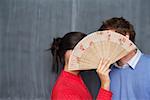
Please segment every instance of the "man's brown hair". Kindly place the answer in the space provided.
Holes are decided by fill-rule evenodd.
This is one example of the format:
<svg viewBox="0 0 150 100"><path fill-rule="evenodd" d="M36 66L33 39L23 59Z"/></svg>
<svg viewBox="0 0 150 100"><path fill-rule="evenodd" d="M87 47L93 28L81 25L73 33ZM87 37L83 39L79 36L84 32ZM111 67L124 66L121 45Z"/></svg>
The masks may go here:
<svg viewBox="0 0 150 100"><path fill-rule="evenodd" d="M118 18L119 17L115 17L110 19L109 19L103 22L102 26L98 29L98 31L109 30L114 30L114 31L119 33L125 36L125 35L129 35L129 39L133 42L135 42L135 36L136 34L134 28L132 24L129 24L131 23L122 17Z"/></svg>

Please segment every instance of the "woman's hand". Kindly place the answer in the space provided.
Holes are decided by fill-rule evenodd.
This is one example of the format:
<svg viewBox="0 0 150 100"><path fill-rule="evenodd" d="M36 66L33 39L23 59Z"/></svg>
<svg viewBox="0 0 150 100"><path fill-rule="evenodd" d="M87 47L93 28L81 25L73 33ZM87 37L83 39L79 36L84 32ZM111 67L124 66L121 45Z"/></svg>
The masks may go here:
<svg viewBox="0 0 150 100"><path fill-rule="evenodd" d="M98 67L96 71L101 81L101 88L108 90L110 89L110 80L109 73L111 70L110 68L109 70L110 62L111 61L104 59L100 59L100 62Z"/></svg>

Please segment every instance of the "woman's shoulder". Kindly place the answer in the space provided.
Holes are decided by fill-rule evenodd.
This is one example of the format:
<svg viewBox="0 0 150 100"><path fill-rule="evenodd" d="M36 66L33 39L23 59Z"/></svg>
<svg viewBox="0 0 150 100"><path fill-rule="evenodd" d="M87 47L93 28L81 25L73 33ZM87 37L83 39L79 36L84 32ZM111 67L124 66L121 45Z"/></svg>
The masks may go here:
<svg viewBox="0 0 150 100"><path fill-rule="evenodd" d="M52 100L57 98L60 99L60 98L63 99L67 98L68 99L70 97L72 97L76 95L77 96L75 92L74 93L74 89L73 91L72 89L65 86L57 86L57 85L53 88L52 93L52 95L51 96Z"/></svg>

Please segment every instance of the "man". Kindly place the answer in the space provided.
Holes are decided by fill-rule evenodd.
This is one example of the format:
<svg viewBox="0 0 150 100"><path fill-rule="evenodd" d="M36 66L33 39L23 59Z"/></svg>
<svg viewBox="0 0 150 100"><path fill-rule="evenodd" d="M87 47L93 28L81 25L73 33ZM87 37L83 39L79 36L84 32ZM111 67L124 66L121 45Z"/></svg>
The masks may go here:
<svg viewBox="0 0 150 100"><path fill-rule="evenodd" d="M113 100L150 100L150 56L143 54L139 49L131 51L127 56L126 56L121 59L111 66L110 78L111 80L111 87L110 87L113 94ZM119 33L127 37L133 42L135 42L135 36L136 34L132 25L128 21L121 17L122 18L120 18L114 17L116 18L112 18L105 21L100 28L99 31L107 30L111 30Z"/></svg>

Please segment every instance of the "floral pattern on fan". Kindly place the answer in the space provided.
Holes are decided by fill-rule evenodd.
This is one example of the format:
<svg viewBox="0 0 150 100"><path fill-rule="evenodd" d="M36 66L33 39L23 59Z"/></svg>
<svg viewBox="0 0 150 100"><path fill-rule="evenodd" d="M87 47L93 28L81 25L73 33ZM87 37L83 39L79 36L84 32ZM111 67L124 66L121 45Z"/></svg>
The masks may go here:
<svg viewBox="0 0 150 100"><path fill-rule="evenodd" d="M82 70L95 69L98 67L99 61L102 57L103 58L110 60L111 63L113 63L120 59L124 56L128 54L131 51L135 49L136 49L136 45L133 43L126 37L120 34L113 31L107 30L105 31L98 31L90 34L80 41L75 47L69 60L69 70Z"/></svg>

